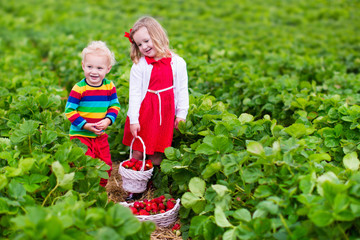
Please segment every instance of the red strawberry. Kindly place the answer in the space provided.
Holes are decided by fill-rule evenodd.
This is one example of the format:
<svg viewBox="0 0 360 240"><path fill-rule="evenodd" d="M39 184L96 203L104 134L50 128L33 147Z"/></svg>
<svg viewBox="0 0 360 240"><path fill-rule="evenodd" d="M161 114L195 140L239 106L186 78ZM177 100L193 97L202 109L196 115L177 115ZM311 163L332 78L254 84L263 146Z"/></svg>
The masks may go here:
<svg viewBox="0 0 360 240"><path fill-rule="evenodd" d="M173 232L175 233L175 231L180 229L181 228L180 224L177 223L173 226L172 231Z"/></svg>
<svg viewBox="0 0 360 240"><path fill-rule="evenodd" d="M138 160L134 158L131 158L129 161L133 163L137 162Z"/></svg>
<svg viewBox="0 0 360 240"><path fill-rule="evenodd" d="M146 205L142 202L140 202L139 205L140 208L144 208L145 206Z"/></svg>
<svg viewBox="0 0 360 240"><path fill-rule="evenodd" d="M146 160L145 165L146 170L148 170L154 167L153 166L153 165L151 160Z"/></svg>
<svg viewBox="0 0 360 240"><path fill-rule="evenodd" d="M166 204L167 210L169 210L173 208L174 208L175 204L174 202L169 199Z"/></svg>
<svg viewBox="0 0 360 240"><path fill-rule="evenodd" d="M140 204L137 200L135 203L134 201L134 207L138 209L139 207L140 209Z"/></svg>
<svg viewBox="0 0 360 240"><path fill-rule="evenodd" d="M154 212L157 212L158 210L158 205L156 203L152 203L151 207Z"/></svg>
<svg viewBox="0 0 360 240"><path fill-rule="evenodd" d="M132 167L131 169L135 171L139 171L135 168L137 167Z"/></svg>
<svg viewBox="0 0 360 240"><path fill-rule="evenodd" d="M162 195L158 198L161 198L163 200L166 198L164 197L166 196Z"/></svg>
<svg viewBox="0 0 360 240"><path fill-rule="evenodd" d="M146 209L145 207L146 211L150 212L152 209L151 205L146 205Z"/></svg>
<svg viewBox="0 0 360 240"><path fill-rule="evenodd" d="M129 207L133 214L136 215L138 214L138 212L136 208L134 207Z"/></svg>
<svg viewBox="0 0 360 240"><path fill-rule="evenodd" d="M142 166L142 165L141 161L139 161L135 163L135 168L138 170L136 171L140 171Z"/></svg>
<svg viewBox="0 0 360 240"><path fill-rule="evenodd" d="M139 212L139 215L150 215L149 212L143 209L142 208Z"/></svg>
<svg viewBox="0 0 360 240"><path fill-rule="evenodd" d="M165 208L164 204L163 203L159 203L158 206L158 207L160 210L164 210Z"/></svg>
<svg viewBox="0 0 360 240"><path fill-rule="evenodd" d="M165 213L165 211L166 210L162 209L161 208L160 213Z"/></svg>
<svg viewBox="0 0 360 240"><path fill-rule="evenodd" d="M129 167L128 162L124 162L122 165L123 167L128 169Z"/></svg>

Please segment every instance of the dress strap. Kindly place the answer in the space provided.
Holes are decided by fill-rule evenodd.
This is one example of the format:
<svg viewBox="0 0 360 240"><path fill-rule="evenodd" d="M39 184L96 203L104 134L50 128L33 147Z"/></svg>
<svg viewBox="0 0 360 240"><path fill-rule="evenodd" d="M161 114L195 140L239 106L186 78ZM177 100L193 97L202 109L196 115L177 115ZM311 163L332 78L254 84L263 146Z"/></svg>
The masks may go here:
<svg viewBox="0 0 360 240"><path fill-rule="evenodd" d="M149 89L147 90L148 92L156 94L158 96L159 104L159 111L160 123L160 127L162 123L161 108L161 98L160 93L166 91L171 90L169 89L173 89L173 86L170 86L170 87L159 90L153 90Z"/></svg>

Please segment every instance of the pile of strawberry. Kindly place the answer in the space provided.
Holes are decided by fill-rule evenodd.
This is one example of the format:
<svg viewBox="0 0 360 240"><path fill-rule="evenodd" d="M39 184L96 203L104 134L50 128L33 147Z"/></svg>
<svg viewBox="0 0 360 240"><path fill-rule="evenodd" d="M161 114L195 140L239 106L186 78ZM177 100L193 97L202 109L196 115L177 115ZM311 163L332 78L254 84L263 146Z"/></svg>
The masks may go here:
<svg viewBox="0 0 360 240"><path fill-rule="evenodd" d="M132 159L123 162L122 165L123 167L127 169L131 169L135 171L140 171L143 163L142 160L138 160L134 158L130 158ZM146 160L145 163L145 169L143 170L148 170L154 167L151 160Z"/></svg>
<svg viewBox="0 0 360 240"><path fill-rule="evenodd" d="M133 206L129 207L134 215L152 215L162 213L164 213L174 208L176 201L174 198L166 199L164 195L161 196L150 200L145 199L142 201L138 201L134 202Z"/></svg>

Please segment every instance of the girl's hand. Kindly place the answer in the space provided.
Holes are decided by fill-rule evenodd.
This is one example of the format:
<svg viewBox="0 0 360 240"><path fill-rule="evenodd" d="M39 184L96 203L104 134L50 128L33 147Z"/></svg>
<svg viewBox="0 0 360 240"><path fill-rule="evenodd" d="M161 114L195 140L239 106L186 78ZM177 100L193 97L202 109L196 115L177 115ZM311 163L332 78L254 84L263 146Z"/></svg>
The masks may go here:
<svg viewBox="0 0 360 240"><path fill-rule="evenodd" d="M134 138L135 137L136 139L137 135L138 137L137 132L140 131L140 124L136 123L137 124L130 124L130 130Z"/></svg>
<svg viewBox="0 0 360 240"><path fill-rule="evenodd" d="M178 129L179 122L182 122L180 121L185 122L185 119L177 117L176 117L174 125L175 129L179 130Z"/></svg>
<svg viewBox="0 0 360 240"><path fill-rule="evenodd" d="M110 125L111 121L109 118L104 118L104 119L96 123L95 122L95 126L99 129L104 130L106 130L106 128Z"/></svg>
<svg viewBox="0 0 360 240"><path fill-rule="evenodd" d="M86 123L83 127L83 128L96 134L97 135L101 135L103 132L103 130L97 128L96 125L97 124L91 123Z"/></svg>

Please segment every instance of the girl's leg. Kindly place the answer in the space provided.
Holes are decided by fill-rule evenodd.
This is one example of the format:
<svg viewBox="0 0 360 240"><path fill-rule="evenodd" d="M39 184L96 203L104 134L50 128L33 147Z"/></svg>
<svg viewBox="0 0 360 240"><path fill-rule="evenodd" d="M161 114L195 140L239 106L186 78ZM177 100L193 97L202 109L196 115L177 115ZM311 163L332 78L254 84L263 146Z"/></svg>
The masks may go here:
<svg viewBox="0 0 360 240"><path fill-rule="evenodd" d="M154 166L155 165L159 166L161 164L163 156L163 153L159 152L154 152L154 154L153 155L149 155L149 159L151 159Z"/></svg>
<svg viewBox="0 0 360 240"><path fill-rule="evenodd" d="M132 157L136 159L141 160L143 159L143 152L135 150L133 150L133 152Z"/></svg>

